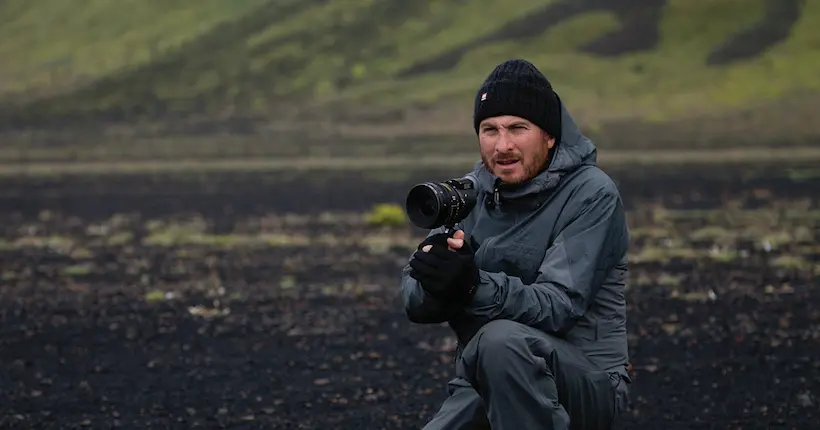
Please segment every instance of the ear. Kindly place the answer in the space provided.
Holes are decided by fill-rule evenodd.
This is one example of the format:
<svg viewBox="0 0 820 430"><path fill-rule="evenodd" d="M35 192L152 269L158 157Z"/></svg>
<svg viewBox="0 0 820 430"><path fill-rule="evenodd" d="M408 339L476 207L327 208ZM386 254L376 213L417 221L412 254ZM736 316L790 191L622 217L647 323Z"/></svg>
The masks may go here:
<svg viewBox="0 0 820 430"><path fill-rule="evenodd" d="M547 146L551 151L555 145L555 137L545 133L545 137L547 141Z"/></svg>

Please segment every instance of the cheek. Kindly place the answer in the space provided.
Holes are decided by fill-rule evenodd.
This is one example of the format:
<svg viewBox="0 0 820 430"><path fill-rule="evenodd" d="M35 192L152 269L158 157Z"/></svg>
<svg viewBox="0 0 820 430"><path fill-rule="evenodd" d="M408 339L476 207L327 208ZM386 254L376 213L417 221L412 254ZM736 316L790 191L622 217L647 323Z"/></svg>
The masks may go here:
<svg viewBox="0 0 820 430"><path fill-rule="evenodd" d="M479 149L481 154L487 156L491 155L494 151L495 147L492 143L488 142L480 142L479 145Z"/></svg>
<svg viewBox="0 0 820 430"><path fill-rule="evenodd" d="M520 147L523 155L526 160L528 165L533 166L537 165L540 166L543 161L546 157L548 149L543 142L539 141L540 142L527 142L527 144Z"/></svg>
<svg viewBox="0 0 820 430"><path fill-rule="evenodd" d="M525 157L530 158L538 155L539 149L538 145L536 145L529 141L524 141L519 144L518 147L521 152Z"/></svg>

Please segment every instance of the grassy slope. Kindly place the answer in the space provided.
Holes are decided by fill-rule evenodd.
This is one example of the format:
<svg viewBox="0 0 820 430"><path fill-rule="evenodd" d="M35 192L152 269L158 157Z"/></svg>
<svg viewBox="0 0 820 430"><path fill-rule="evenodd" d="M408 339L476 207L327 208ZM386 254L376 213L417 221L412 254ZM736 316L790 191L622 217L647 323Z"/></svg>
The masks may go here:
<svg viewBox="0 0 820 430"><path fill-rule="evenodd" d="M658 45L653 49L609 58L585 53L578 48L621 26L612 11L591 11L563 21L528 39L487 43L467 51L452 69L418 75L404 73L418 64L490 34L517 19L536 14L559 0L460 1L348 0L246 0L227 2L207 0L192 8L181 1L131 1L128 8L116 7L111 0L85 0L89 8L42 13L50 3L46 0L26 6L18 0L0 3L6 22L0 28L0 54L16 65L0 67L5 89L30 89L48 75L57 81L53 86L66 89L83 81L55 78L43 64L68 56L73 66L98 82L30 106L26 115L101 113L109 117L162 116L170 113L287 115L298 114L325 119L337 113L386 112L421 107L413 117L427 129L448 134L467 132L474 90L497 62L510 57L526 57L542 68L590 133L610 131L627 139L633 134L623 124L643 123L642 130L663 134L671 124L675 133L686 134L709 117L710 130L699 130L701 142L726 136L726 128L749 136L761 132L777 138L785 131L804 137L820 136L817 122L779 106L815 107L819 98L810 94L820 89L819 33L820 1L809 0L787 39L750 60L719 67L705 65L710 52L733 35L766 19L765 0L670 0L661 14ZM418 124L389 124L384 119L368 122L368 129L391 134L418 132ZM6 38L13 30L36 24L43 30L22 38ZM70 22L65 38L54 30L54 19L68 15ZM151 46L160 46L152 57L127 52L150 52ZM801 103L788 102L794 94L802 94ZM348 133L362 133L364 127L357 125ZM768 125L758 120L764 111ZM734 121L728 128L724 118Z"/></svg>
<svg viewBox="0 0 820 430"><path fill-rule="evenodd" d="M121 70L145 65L156 57L206 33L217 23L244 15L267 0L197 0L197 7L191 7L192 2L183 0L74 0L70 1L50 0L5 0L0 3L0 58L5 59L0 66L0 93L5 95L28 91L52 93L89 80L99 79Z"/></svg>

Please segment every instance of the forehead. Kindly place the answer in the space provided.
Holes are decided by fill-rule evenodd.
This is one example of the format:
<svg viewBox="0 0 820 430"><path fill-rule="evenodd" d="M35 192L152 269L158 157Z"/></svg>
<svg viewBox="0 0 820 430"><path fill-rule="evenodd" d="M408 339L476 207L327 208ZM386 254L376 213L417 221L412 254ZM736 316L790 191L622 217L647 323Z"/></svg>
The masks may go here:
<svg viewBox="0 0 820 430"><path fill-rule="evenodd" d="M484 119L481 123L482 126L508 127L515 124L530 124L530 121L520 117L511 115L503 115L501 116L492 117Z"/></svg>

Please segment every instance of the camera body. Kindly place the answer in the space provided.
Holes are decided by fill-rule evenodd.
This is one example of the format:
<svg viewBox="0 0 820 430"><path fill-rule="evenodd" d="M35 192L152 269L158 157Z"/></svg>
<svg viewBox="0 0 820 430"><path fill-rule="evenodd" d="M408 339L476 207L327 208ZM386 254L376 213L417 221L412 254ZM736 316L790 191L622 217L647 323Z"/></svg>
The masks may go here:
<svg viewBox="0 0 820 430"><path fill-rule="evenodd" d="M442 182L425 182L413 186L408 193L405 204L407 216L413 224L421 228L432 229L445 226L448 233L452 232L456 224L466 218L476 205L477 197L476 185L478 181L471 174L460 178L449 179Z"/></svg>

